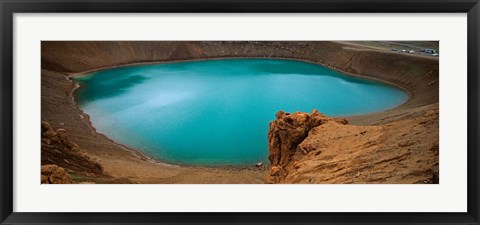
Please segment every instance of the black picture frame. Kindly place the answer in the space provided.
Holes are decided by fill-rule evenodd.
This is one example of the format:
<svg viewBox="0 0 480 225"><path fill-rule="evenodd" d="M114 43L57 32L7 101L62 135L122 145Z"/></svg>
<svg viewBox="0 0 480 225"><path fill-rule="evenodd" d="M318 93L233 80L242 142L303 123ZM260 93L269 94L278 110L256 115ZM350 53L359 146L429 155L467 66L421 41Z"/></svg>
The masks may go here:
<svg viewBox="0 0 480 225"><path fill-rule="evenodd" d="M480 5L478 0L339 0L335 1L327 0L259 0L255 1L241 0L141 0L87 0L83 1L37 0L1 0L1 47L2 51L0 66L2 73L0 77L1 89L1 133L0 137L1 149L0 184L1 188L0 197L1 206L0 217L1 224L150 224L321 224L480 224L479 191L479 135L478 131L479 93L479 23ZM12 160L13 150L13 117L13 13L84 13L82 12L95 13L156 13L160 12L179 13L283 13L414 13L468 13L468 167L468 212L464 213L212 213L31 213L13 212L13 164Z"/></svg>

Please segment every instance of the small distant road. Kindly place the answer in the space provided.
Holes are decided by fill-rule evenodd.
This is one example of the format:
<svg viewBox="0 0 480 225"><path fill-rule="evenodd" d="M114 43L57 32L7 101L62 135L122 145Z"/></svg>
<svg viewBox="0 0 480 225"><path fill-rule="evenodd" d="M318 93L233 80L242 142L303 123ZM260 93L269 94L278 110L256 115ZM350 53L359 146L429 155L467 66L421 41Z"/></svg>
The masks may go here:
<svg viewBox="0 0 480 225"><path fill-rule="evenodd" d="M382 41L385 43L393 45L403 46L411 48L420 49L420 50L427 49L435 49L438 53L438 47L427 46L423 46L411 44L407 44L403 42L402 43L398 42L386 41ZM418 42L413 42L416 43L420 43ZM425 43L427 43L426 41Z"/></svg>
<svg viewBox="0 0 480 225"><path fill-rule="evenodd" d="M401 42L387 41L337 41L350 45L362 47L366 47L372 49L383 51L395 52L399 54L412 54L412 56L436 57L438 57L431 54L423 53L418 50L430 49L434 49L438 52L438 47L435 47L435 43L430 42L426 41L412 41L412 44L408 43ZM401 50L412 50L416 52L410 53L401 52ZM397 49L397 51L392 51L392 49Z"/></svg>

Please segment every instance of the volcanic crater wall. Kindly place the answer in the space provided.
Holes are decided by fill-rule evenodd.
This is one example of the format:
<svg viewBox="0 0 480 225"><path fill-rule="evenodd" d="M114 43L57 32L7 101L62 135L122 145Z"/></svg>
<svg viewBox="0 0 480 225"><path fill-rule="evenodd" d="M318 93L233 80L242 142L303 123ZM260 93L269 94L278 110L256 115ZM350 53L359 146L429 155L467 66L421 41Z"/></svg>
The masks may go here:
<svg viewBox="0 0 480 225"><path fill-rule="evenodd" d="M211 42L189 41L164 41L47 41L42 41L41 51L42 69L68 73L76 73L124 65L139 63L217 58L241 57L280 58L299 59L321 64L351 74L359 75L392 83L408 90L414 96L417 96L401 107L414 107L438 102L438 58L415 56L403 53L382 51L362 46L340 42L334 42L268 41L264 42L250 41L215 41Z"/></svg>

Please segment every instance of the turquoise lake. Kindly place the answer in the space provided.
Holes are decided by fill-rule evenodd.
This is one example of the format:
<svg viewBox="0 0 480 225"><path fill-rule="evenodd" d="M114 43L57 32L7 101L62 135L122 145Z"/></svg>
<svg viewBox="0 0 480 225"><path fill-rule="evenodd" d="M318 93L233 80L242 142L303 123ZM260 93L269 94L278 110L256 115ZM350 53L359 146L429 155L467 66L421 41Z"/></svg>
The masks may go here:
<svg viewBox="0 0 480 225"><path fill-rule="evenodd" d="M270 121L275 120L275 114L280 110L291 112L299 111L311 112L314 108L329 116L343 116L383 111L400 105L408 100L408 94L399 88L374 81L349 76L316 64L290 60L264 59L224 59L160 64L129 66L99 71L74 78L82 86L74 94L81 109L91 117L91 121L98 131L118 142L139 150L151 157L168 163L201 166L234 166L253 165L258 162L268 162L268 144L267 135Z"/></svg>

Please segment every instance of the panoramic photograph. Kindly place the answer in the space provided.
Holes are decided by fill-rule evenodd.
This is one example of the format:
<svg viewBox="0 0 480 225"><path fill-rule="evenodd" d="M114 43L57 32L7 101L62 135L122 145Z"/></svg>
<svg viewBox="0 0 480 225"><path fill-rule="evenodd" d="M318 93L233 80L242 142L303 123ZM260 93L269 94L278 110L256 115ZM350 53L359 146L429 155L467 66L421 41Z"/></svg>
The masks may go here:
<svg viewBox="0 0 480 225"><path fill-rule="evenodd" d="M439 184L439 64L440 50L438 41L390 41L41 41L41 184Z"/></svg>

